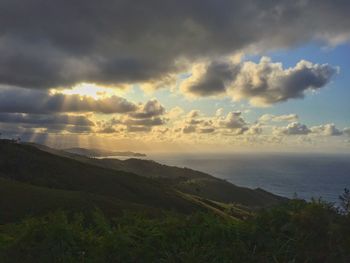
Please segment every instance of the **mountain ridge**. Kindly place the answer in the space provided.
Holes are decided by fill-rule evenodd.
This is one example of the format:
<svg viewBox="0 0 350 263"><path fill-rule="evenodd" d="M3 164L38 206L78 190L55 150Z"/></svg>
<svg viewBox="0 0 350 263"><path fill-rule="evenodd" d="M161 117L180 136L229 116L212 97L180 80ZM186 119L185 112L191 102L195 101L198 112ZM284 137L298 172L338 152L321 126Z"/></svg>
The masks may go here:
<svg viewBox="0 0 350 263"><path fill-rule="evenodd" d="M237 218L241 216L226 213L227 204L237 204L245 211L277 204L286 200L273 194L236 186L225 181L194 170L167 166L151 161L132 159L124 161L111 159L101 160L64 152L43 145L39 145L0 140L0 211L0 223L14 220L28 216L40 214L59 209L85 212L97 208L102 210L106 215L117 216L126 211L136 211L153 214L158 214L164 211L171 211L188 214L197 211L205 211L210 210L218 214Z"/></svg>
<svg viewBox="0 0 350 263"><path fill-rule="evenodd" d="M251 207L262 207L277 204L278 202L287 200L287 198L281 197L261 189L250 189L245 187L237 186L225 180L218 178L206 173L188 168L183 168L161 164L151 160L131 158L123 160L108 158L97 159L79 155L68 155L64 152L44 146L43 151L50 151L54 154L60 154L81 162L87 163L102 167L119 171L130 172L137 175L154 179L161 182L170 185L180 191L190 194L220 202L229 203L239 203ZM36 147L42 147L39 145Z"/></svg>

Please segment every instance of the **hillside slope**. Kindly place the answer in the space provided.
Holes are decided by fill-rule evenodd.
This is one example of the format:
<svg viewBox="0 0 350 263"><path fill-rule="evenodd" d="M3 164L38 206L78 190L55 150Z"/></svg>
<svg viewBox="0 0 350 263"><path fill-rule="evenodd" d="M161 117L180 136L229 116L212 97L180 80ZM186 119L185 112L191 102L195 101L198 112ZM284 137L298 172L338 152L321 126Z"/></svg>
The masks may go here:
<svg viewBox="0 0 350 263"><path fill-rule="evenodd" d="M186 168L182 168L160 164L154 161L131 158L126 160L110 159L107 158L103 159L88 158L88 157L50 148L42 145L32 144L32 145L50 153L70 158L81 162L119 171L123 171L154 179L164 185L170 186L180 191L185 193L220 202L229 203L238 203L252 208L256 208L274 205L287 199L273 194L260 189L251 189L237 186L231 183L202 172Z"/></svg>
<svg viewBox="0 0 350 263"><path fill-rule="evenodd" d="M53 212L57 210L62 210L74 212L88 213L98 208L102 210L107 216L112 217L119 216L126 210L145 213L146 212L156 213L160 210L151 207L124 201L111 197L86 193L86 192L62 190L36 186L33 185L12 180L5 179L0 177L0 224L17 221L29 216L43 215L49 212Z"/></svg>
<svg viewBox="0 0 350 263"><path fill-rule="evenodd" d="M129 172L143 176L155 179L163 184L169 185L182 192L198 196L212 200L227 203L237 203L252 207L260 207L273 205L285 200L286 199L260 189L251 189L237 186L224 180L217 178L205 173L186 168L182 168L164 165L149 160L133 159L122 160L112 159L83 159L81 156L73 158L78 158L82 161L99 166L111 169Z"/></svg>
<svg viewBox="0 0 350 263"><path fill-rule="evenodd" d="M119 200L162 209L174 210L182 212L190 212L199 208L198 206L182 198L177 192L166 186L156 181L130 173L108 169L84 163L68 158L52 154L38 149L30 145L12 143L1 139L0 144L0 177L8 180L17 181L36 186L69 191L77 191L102 196ZM41 201L45 202L45 198Z"/></svg>

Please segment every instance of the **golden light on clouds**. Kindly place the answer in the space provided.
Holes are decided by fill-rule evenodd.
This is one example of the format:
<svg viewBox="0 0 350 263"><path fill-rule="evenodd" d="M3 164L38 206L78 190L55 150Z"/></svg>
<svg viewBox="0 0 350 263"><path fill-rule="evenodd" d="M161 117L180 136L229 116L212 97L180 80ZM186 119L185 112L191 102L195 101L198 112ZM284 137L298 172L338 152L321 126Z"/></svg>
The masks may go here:
<svg viewBox="0 0 350 263"><path fill-rule="evenodd" d="M124 86L120 87L118 87L104 86L93 83L87 83L83 82L76 85L71 88L63 89L52 89L50 94L54 94L77 95L90 97L96 99L100 99L110 97L115 95L118 96L122 95L125 88Z"/></svg>

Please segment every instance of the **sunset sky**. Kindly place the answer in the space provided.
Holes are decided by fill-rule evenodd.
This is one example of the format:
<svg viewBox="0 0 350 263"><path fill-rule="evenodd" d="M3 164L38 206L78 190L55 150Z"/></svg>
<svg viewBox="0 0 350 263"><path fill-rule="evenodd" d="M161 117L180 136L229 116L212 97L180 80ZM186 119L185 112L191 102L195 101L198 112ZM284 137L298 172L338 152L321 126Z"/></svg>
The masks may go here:
<svg viewBox="0 0 350 263"><path fill-rule="evenodd" d="M26 141L33 141L57 147L95 147L116 150L202 152L211 151L293 151L350 152L350 2L345 0L298 0L294 1L222 0L160 0L140 1L112 0L97 1L87 0L62 1L18 0L0 0L0 130L2 138L20 137Z"/></svg>

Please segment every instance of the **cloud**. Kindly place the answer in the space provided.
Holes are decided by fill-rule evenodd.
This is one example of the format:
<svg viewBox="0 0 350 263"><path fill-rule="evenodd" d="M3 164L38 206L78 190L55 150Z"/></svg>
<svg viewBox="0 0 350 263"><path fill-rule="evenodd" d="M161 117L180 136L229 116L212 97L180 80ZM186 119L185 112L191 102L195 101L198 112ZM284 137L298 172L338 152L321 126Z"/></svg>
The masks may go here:
<svg viewBox="0 0 350 263"><path fill-rule="evenodd" d="M180 117L184 112L184 111L181 107L177 106L175 107L174 107L170 110L169 111L167 115L170 119L174 119Z"/></svg>
<svg viewBox="0 0 350 263"><path fill-rule="evenodd" d="M64 132L73 133L88 133L93 132L93 127L96 125L86 116L55 114L46 115L44 114L33 114L11 113L0 113L0 129L5 132L14 134L19 133L35 133L39 132L54 133L60 133Z"/></svg>
<svg viewBox="0 0 350 263"><path fill-rule="evenodd" d="M240 112L230 112L225 116L202 116L198 110L191 110L183 120L179 122L179 126L181 131L185 134L195 133L198 134L208 134L235 135L241 135L245 134L250 135L256 135L261 134L262 130L259 124L255 124L251 125L244 120Z"/></svg>
<svg viewBox="0 0 350 263"><path fill-rule="evenodd" d="M199 132L202 133L206 134L215 132L215 128L210 127L208 128L201 128L200 127Z"/></svg>
<svg viewBox="0 0 350 263"><path fill-rule="evenodd" d="M186 134L191 133L197 132L196 131L196 126L194 125L186 125L186 126L182 128L182 132Z"/></svg>
<svg viewBox="0 0 350 263"><path fill-rule="evenodd" d="M5 123L20 123L25 124L46 125L44 126L51 125L66 125L87 126L94 126L95 124L85 116L63 115L41 115L35 114L35 115L16 113L0 113L0 122Z"/></svg>
<svg viewBox="0 0 350 263"><path fill-rule="evenodd" d="M262 134L263 130L260 124L258 122L257 124L251 125L245 132L246 135L258 135Z"/></svg>
<svg viewBox="0 0 350 263"><path fill-rule="evenodd" d="M154 99L148 101L143 104L136 104L117 96L113 96L96 99L88 96L61 94L63 93L51 93L47 91L8 87L0 87L0 122L25 124L29 127L34 128L47 128L47 133L61 129L77 132L84 129L79 127L86 127L95 125L87 117L81 116L62 114L63 113L88 113L119 114L119 117L113 117L109 122L98 122L98 127L97 132L102 133L113 133L118 132L117 126L121 125L130 131L146 131L151 129L148 127L164 125L169 118L161 117L167 113L164 107L158 100ZM93 131L90 127L88 131Z"/></svg>
<svg viewBox="0 0 350 263"><path fill-rule="evenodd" d="M138 111L131 113L130 116L134 118L141 119L149 118L159 116L165 114L165 109L157 99L153 99L148 101L139 108Z"/></svg>
<svg viewBox="0 0 350 263"><path fill-rule="evenodd" d="M9 87L0 87L0 112L25 113L36 113L41 114L48 113L71 112L94 112L107 114L116 113L126 113L138 110L137 109L137 105L121 97L115 96L100 99L96 99L87 96L73 95L67 95L58 93L52 94L46 91L34 90Z"/></svg>
<svg viewBox="0 0 350 263"><path fill-rule="evenodd" d="M151 127L147 126L128 126L127 129L128 132L149 132L151 131Z"/></svg>
<svg viewBox="0 0 350 263"><path fill-rule="evenodd" d="M343 133L348 136L350 136L350 128L344 128Z"/></svg>
<svg viewBox="0 0 350 263"><path fill-rule="evenodd" d="M312 134L320 136L338 136L343 135L343 132L338 129L334 124L323 124L318 126L314 126L309 128L305 125L297 122L293 122L284 127L274 127L275 133L279 134L288 135L305 135Z"/></svg>
<svg viewBox="0 0 350 263"><path fill-rule="evenodd" d="M224 109L222 108L220 108L216 110L215 115L215 116L219 117L223 115L224 113Z"/></svg>
<svg viewBox="0 0 350 263"><path fill-rule="evenodd" d="M198 70L200 72L195 72L193 77L191 77L183 84L182 88L185 92L197 96L210 96L214 95L225 94L227 86L234 80L239 71L239 65L235 65L231 63L225 62L212 62L204 69L202 68Z"/></svg>
<svg viewBox="0 0 350 263"><path fill-rule="evenodd" d="M115 0L107 0L102 3L90 0L44 2L35 0L2 0L0 4L1 15L0 20L0 83L30 88L46 88L69 86L82 82L89 82L113 85L117 83L138 83L143 82L156 83L167 74L172 74L182 69L180 60L195 61L223 56L253 47L257 50L268 50L293 46L317 39L323 39L332 44L341 43L348 40L350 24L348 17L350 5L346 0L331 1L327 0L292 1L224 0L215 1L203 0L192 0L181 2L175 0L142 2ZM204 81L192 89L198 93L212 94L213 90ZM209 77L203 80L214 81L217 90L222 91L221 80ZM214 68L212 72L226 72Z"/></svg>
<svg viewBox="0 0 350 263"><path fill-rule="evenodd" d="M94 131L92 126L77 125L71 124L67 124L53 123L49 124L41 123L42 124L34 123L20 123L4 122L0 122L0 127L1 133L5 134L9 137L14 136L18 136L22 134L29 133L33 135L40 133L48 133L46 134L53 133L58 134L75 133L79 134L84 133L93 133Z"/></svg>
<svg viewBox="0 0 350 263"><path fill-rule="evenodd" d="M241 112L229 112L225 118L219 121L220 126L225 128L234 129L241 129L245 128L247 124L241 115Z"/></svg>
<svg viewBox="0 0 350 263"><path fill-rule="evenodd" d="M288 100L294 98L304 98L304 91L318 89L326 85L337 71L337 69L327 64L313 64L310 62L302 60L293 68L283 69L282 64L280 63L273 63L269 58L263 57L258 64L251 62L245 62L231 90L233 97L237 99L246 98L254 105L267 105Z"/></svg>
<svg viewBox="0 0 350 263"><path fill-rule="evenodd" d="M315 126L310 128L312 132L320 135L327 136L339 136L343 134L343 132L338 129L334 124L325 124L323 125Z"/></svg>
<svg viewBox="0 0 350 263"><path fill-rule="evenodd" d="M277 134L290 135L306 135L310 133L311 133L311 131L306 125L298 123L299 122L293 122L284 127L277 127L276 126L275 131Z"/></svg>
<svg viewBox="0 0 350 263"><path fill-rule="evenodd" d="M196 118L200 116L200 111L198 110L192 110L187 114L187 118L192 119Z"/></svg>
<svg viewBox="0 0 350 263"><path fill-rule="evenodd" d="M110 126L108 127L106 127L99 130L98 133L102 133L109 134L116 133L117 131L116 129Z"/></svg>
<svg viewBox="0 0 350 263"><path fill-rule="evenodd" d="M258 121L261 123L276 122L297 122L299 119L298 115L294 114L279 115L265 114L261 116Z"/></svg>
<svg viewBox="0 0 350 263"><path fill-rule="evenodd" d="M152 118L140 119L127 119L121 123L123 124L133 126L135 125L140 126L157 126L165 124L166 120L162 118L158 117L150 117Z"/></svg>
<svg viewBox="0 0 350 263"><path fill-rule="evenodd" d="M124 127L127 131L132 132L148 132L152 130L152 127L165 125L169 118L164 117L166 111L163 105L156 99L152 99L143 104L139 104L137 110L121 116L114 117L107 121L102 121L98 123L101 133L113 133L113 131L117 132L116 127Z"/></svg>
<svg viewBox="0 0 350 263"><path fill-rule="evenodd" d="M273 63L269 57L262 57L259 63L248 61L242 62L237 65L219 64L211 65L192 81L190 78L183 83L182 90L193 96L207 96L225 94L229 95L235 100L247 99L252 104L256 106L264 106L297 98L303 98L306 91L320 89L330 82L331 78L338 72L338 69L327 64L316 64L303 60L299 61L294 68L284 69L281 63Z"/></svg>

